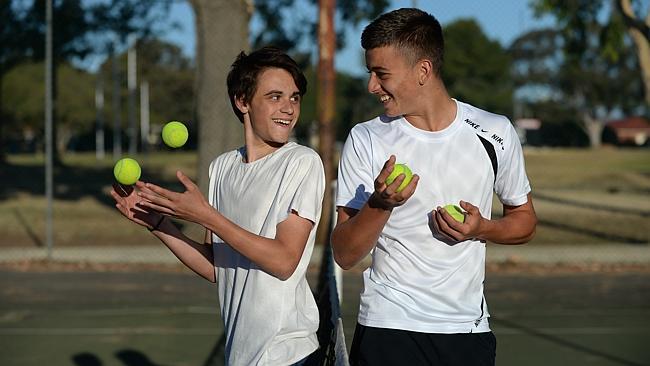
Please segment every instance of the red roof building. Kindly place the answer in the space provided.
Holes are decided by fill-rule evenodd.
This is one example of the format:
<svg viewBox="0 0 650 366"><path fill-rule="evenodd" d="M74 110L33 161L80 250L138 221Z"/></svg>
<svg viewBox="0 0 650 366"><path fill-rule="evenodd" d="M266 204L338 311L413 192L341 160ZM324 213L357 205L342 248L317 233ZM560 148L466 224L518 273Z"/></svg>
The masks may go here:
<svg viewBox="0 0 650 366"><path fill-rule="evenodd" d="M617 138L618 143L624 145L634 145L641 146L645 144L650 137L650 122L646 119L642 117L630 117L622 119L606 122L606 127L610 128L613 131Z"/></svg>

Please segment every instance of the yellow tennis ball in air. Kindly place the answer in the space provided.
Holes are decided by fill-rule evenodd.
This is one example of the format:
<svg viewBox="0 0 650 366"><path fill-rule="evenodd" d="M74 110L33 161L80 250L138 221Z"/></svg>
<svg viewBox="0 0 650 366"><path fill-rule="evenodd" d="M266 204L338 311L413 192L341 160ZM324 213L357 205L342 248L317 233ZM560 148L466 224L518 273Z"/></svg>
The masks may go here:
<svg viewBox="0 0 650 366"><path fill-rule="evenodd" d="M408 166L404 164L395 164L393 170L390 175L386 178L385 185L389 185L401 174L405 175L404 179L396 191L399 192L405 188L409 183L412 179L413 174Z"/></svg>
<svg viewBox="0 0 650 366"><path fill-rule="evenodd" d="M115 165L113 172L115 177L118 182L124 185L132 185L136 183L140 177L141 173L141 169L140 166L136 160L129 158L120 159Z"/></svg>
<svg viewBox="0 0 650 366"><path fill-rule="evenodd" d="M171 121L166 124L163 128L162 133L162 138L165 144L172 148L176 148L180 147L184 145L188 139L188 130L186 126L182 123L177 121Z"/></svg>
<svg viewBox="0 0 650 366"><path fill-rule="evenodd" d="M465 219L464 212L459 206L453 204L449 204L445 206L444 207L444 208L455 220L459 222L464 223Z"/></svg>

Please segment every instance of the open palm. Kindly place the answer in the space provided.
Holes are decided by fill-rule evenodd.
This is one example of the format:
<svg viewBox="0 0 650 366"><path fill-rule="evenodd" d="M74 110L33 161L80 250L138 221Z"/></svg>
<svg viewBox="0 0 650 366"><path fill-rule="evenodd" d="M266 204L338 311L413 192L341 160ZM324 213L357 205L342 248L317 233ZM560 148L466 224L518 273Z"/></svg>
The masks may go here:
<svg viewBox="0 0 650 366"><path fill-rule="evenodd" d="M130 220L140 225L150 228L159 220L162 214L148 207L142 206L143 198L137 195L135 186L126 186L115 183L110 193L113 198L116 202L116 208L126 217ZM137 189L147 191L148 189L143 185L138 185Z"/></svg>

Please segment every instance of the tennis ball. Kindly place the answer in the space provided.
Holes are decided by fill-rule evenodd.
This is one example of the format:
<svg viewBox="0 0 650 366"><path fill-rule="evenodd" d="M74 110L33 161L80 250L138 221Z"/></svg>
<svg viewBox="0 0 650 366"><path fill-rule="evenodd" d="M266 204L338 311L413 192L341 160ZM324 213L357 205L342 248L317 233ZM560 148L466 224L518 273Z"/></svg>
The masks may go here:
<svg viewBox="0 0 650 366"><path fill-rule="evenodd" d="M443 207L456 221L463 223L465 220L464 211L458 206L453 204L449 204Z"/></svg>
<svg viewBox="0 0 650 366"><path fill-rule="evenodd" d="M162 138L165 144L172 148L176 148L180 147L184 145L188 139L188 130L186 126L182 123L177 121L171 121L166 124L163 128L162 133Z"/></svg>
<svg viewBox="0 0 650 366"><path fill-rule="evenodd" d="M409 183L412 179L413 174L407 165L403 164L395 164L393 170L390 175L386 178L385 185L389 185L401 174L405 175L404 179L396 191L399 192L405 188Z"/></svg>
<svg viewBox="0 0 650 366"><path fill-rule="evenodd" d="M115 165L113 172L115 177L118 182L124 185L132 185L136 183L140 177L141 173L141 169L137 161L133 159L129 158L120 159Z"/></svg>

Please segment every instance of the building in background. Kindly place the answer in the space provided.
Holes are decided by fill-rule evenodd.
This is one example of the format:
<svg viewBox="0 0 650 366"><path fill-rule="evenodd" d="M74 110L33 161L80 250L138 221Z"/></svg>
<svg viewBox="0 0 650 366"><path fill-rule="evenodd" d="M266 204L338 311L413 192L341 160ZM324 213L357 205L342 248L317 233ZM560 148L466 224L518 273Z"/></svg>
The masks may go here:
<svg viewBox="0 0 650 366"><path fill-rule="evenodd" d="M605 128L603 141L606 142L613 143L617 145L648 146L649 144L650 130L650 121L642 117L629 117L621 119L608 121Z"/></svg>

